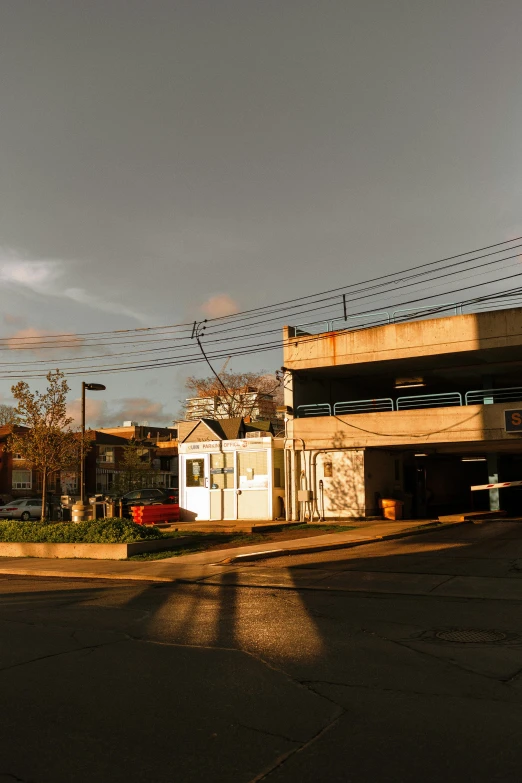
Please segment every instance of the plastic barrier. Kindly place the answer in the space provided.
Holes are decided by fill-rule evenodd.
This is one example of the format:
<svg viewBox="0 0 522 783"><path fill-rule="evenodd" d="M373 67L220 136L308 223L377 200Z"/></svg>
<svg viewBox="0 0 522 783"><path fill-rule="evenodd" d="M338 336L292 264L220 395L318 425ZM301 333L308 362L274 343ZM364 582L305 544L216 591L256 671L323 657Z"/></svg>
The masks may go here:
<svg viewBox="0 0 522 783"><path fill-rule="evenodd" d="M138 524L147 525L159 524L167 522L179 521L179 504L156 504L158 505L138 506L132 506L131 509L133 521Z"/></svg>

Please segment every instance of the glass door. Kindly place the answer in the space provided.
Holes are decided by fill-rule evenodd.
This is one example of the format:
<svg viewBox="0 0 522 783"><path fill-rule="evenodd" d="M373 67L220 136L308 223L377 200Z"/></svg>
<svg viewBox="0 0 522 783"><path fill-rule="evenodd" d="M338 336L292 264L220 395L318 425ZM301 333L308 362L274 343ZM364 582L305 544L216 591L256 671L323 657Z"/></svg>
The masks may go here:
<svg viewBox="0 0 522 783"><path fill-rule="evenodd" d="M188 519L210 519L209 464L209 455L205 454L194 458L188 458L185 463L185 496L184 509L189 512Z"/></svg>

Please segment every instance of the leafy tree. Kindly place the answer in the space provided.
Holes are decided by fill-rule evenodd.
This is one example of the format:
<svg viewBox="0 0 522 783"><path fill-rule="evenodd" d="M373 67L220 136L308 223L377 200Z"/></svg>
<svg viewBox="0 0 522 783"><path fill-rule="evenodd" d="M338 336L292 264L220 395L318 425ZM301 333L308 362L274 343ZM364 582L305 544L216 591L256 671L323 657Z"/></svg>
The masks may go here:
<svg viewBox="0 0 522 783"><path fill-rule="evenodd" d="M149 450L135 441L130 441L129 444L123 447L123 455L120 461L119 468L119 473L116 474L113 488L117 494L125 494L130 491L153 485L159 473L151 464L150 454Z"/></svg>
<svg viewBox="0 0 522 783"><path fill-rule="evenodd" d="M16 423L16 411L14 407L4 404L0 404L0 426L11 425Z"/></svg>
<svg viewBox="0 0 522 783"><path fill-rule="evenodd" d="M16 423L29 429L22 432L14 432L9 436L7 447L11 452L19 453L26 463L42 474L42 520L46 515L48 476L54 472L78 467L81 435L71 429L72 419L66 415L66 398L69 387L62 372L57 370L48 372L46 377L48 384L46 392L31 392L27 382L21 381L10 389L17 403L15 411Z"/></svg>
<svg viewBox="0 0 522 783"><path fill-rule="evenodd" d="M257 409L271 412L266 414L268 418L275 416L275 405L280 403L282 395L282 388L281 383L276 376L265 371L237 373L231 371L221 373L219 379L214 376L199 378L192 376L188 377L185 382L185 387L191 395L191 399L186 401L183 407L183 415L193 418L197 411L197 417L216 419L222 418L245 417L252 415ZM191 401L195 398L199 398L196 403ZM270 398L273 398L273 405Z"/></svg>

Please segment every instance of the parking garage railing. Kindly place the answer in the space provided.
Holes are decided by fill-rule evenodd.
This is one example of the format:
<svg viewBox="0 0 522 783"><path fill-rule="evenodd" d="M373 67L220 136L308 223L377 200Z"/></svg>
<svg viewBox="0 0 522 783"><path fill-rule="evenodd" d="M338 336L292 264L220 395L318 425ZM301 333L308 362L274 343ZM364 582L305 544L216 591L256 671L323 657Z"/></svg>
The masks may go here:
<svg viewBox="0 0 522 783"><path fill-rule="evenodd" d="M465 395L465 405L480 404L490 404L502 402L517 401L522 399L522 388L500 388L498 389L478 390L468 391Z"/></svg>
<svg viewBox="0 0 522 783"><path fill-rule="evenodd" d="M462 314L462 305L450 302L411 308L402 308L392 311L379 310L328 320L321 320L299 324L293 327L294 336L302 336L332 332L346 331L370 327L380 326L399 322L433 318L443 315L455 315Z"/></svg>
<svg viewBox="0 0 522 783"><path fill-rule="evenodd" d="M401 308L393 310L375 310L353 315L347 315L343 318L325 319L301 324L291 327L291 336L301 336L319 334L333 331L338 332L375 327L389 324L443 317L483 312L522 306L522 295L514 293L511 297L490 297L486 301L460 302L448 302L409 308Z"/></svg>
<svg viewBox="0 0 522 783"><path fill-rule="evenodd" d="M324 403L322 404L318 404L302 405L297 407L297 416L300 417L325 416L331 416L332 412L331 405Z"/></svg>
<svg viewBox="0 0 522 783"><path fill-rule="evenodd" d="M444 393L424 395L414 395L397 397L395 410L439 407L458 406L462 406L462 395L457 392L452 392L448 393Z"/></svg>
<svg viewBox="0 0 522 783"><path fill-rule="evenodd" d="M363 413L369 412L394 411L394 401L390 398L379 398L377 399L373 399L342 402L335 403L333 407L334 411L334 415L340 414Z"/></svg>
<svg viewBox="0 0 522 783"><path fill-rule="evenodd" d="M391 412L396 411L473 405L478 404L490 404L506 402L522 401L522 387L511 387L509 388L485 389L468 391L463 395L459 392L448 392L433 394L411 395L398 397L395 401L391 398L379 398L359 400L340 401L332 405L328 403L321 403L297 406L296 413L298 418L315 416L348 415L375 412Z"/></svg>

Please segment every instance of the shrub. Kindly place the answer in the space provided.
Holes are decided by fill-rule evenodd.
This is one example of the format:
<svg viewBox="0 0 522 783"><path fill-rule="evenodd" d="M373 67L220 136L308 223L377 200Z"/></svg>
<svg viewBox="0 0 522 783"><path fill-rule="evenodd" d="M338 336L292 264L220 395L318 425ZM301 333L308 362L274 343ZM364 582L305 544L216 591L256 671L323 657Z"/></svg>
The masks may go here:
<svg viewBox="0 0 522 783"><path fill-rule="evenodd" d="M130 520L121 518L110 518L106 519L88 521L76 524L59 522L55 523L25 522L12 520L0 522L0 542L63 543L131 543L144 540L163 538L163 533L153 527L138 525Z"/></svg>

